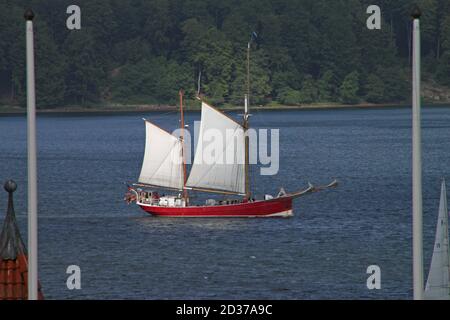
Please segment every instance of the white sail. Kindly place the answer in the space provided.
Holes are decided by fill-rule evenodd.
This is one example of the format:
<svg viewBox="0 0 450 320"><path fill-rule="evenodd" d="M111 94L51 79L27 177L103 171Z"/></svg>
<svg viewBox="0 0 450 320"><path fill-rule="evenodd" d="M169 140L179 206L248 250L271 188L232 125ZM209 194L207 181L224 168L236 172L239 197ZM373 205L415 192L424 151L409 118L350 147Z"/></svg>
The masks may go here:
<svg viewBox="0 0 450 320"><path fill-rule="evenodd" d="M220 191L224 191L241 194L245 193L245 135L243 127L238 123L224 114L202 101L201 122L196 150L194 160L186 186L197 189Z"/></svg>
<svg viewBox="0 0 450 320"><path fill-rule="evenodd" d="M445 181L442 182L438 222L437 224L435 242L431 265L425 289L425 298L434 300L443 299L450 299L450 287L449 276L450 272L449 265L449 248L448 225L448 213L446 193Z"/></svg>
<svg viewBox="0 0 450 320"><path fill-rule="evenodd" d="M179 189L183 189L182 145L182 143L179 139L150 122L146 121L146 138L145 153L142 167L139 179L140 183L163 187Z"/></svg>

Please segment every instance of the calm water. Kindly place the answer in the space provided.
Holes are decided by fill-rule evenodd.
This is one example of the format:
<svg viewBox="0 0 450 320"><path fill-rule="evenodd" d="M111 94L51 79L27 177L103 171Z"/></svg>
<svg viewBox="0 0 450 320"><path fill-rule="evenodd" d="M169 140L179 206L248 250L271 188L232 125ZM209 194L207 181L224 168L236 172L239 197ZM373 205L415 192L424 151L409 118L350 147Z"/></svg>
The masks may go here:
<svg viewBox="0 0 450 320"><path fill-rule="evenodd" d="M168 299L176 298L287 299L352 299L371 298L404 299L411 298L411 268L410 109L374 109L370 110L343 110L256 112L252 120L252 126L264 128L280 128L281 160L279 175L273 176L256 176L252 181L257 194L269 193L276 194L282 185L289 191L304 188L308 181L322 185L335 176L341 183L338 189L297 199L294 206L295 216L289 219L171 219L149 217L135 206L127 206L122 200L124 190L123 181L133 181L139 174L144 144L144 128L141 118L146 117L167 128L178 126L176 113L168 113L105 115L39 115L38 121L39 165L39 250L40 278L46 297L52 299ZM425 108L423 115L424 175L424 231L425 269L427 273L432 248L439 198L440 178L446 176L450 182L450 108ZM22 233L26 240L26 118L21 116L0 118L0 180L15 179L20 187L15 196L17 214ZM373 264L380 265L382 274L382 290L369 291L366 287L366 267ZM66 288L66 267L72 264L80 265L82 289L71 291ZM2 220L6 207L6 193L0 191L0 216ZM198 113L187 114L188 124L199 118Z"/></svg>

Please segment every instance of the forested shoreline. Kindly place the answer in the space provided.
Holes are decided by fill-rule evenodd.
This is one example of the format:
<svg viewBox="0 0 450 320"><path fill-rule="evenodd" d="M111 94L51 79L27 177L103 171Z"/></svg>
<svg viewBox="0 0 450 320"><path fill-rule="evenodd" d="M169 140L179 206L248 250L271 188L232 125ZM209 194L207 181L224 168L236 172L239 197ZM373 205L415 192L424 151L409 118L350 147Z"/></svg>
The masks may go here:
<svg viewBox="0 0 450 320"><path fill-rule="evenodd" d="M410 98L410 13L414 0L386 0L378 1L382 14L382 30L369 30L366 26L367 8L372 2L361 0L221 0L83 0L77 1L53 0L41 1L3 0L0 5L0 105L25 106L25 48L23 10L31 6L35 12L37 106L43 109L71 106L112 105L170 105L176 103L179 89L184 88L188 102L195 97L199 75L201 75L201 91L211 102L222 106L242 104L245 87L246 48L252 32L256 32L251 51L251 104L265 106L323 104L366 104L407 103ZM417 2L423 10L422 23L423 78L426 98L439 103L450 98L450 0L421 0ZM67 7L76 3L81 9L81 30L66 29Z"/></svg>

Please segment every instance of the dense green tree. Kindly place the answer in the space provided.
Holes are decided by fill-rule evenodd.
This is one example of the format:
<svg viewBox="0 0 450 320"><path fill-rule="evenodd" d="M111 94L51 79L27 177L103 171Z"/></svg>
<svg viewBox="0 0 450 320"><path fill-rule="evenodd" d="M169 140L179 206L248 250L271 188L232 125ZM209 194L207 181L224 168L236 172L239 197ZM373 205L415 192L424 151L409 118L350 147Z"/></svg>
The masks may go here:
<svg viewBox="0 0 450 320"><path fill-rule="evenodd" d="M223 103L228 95L229 85L231 82L231 76L233 65L233 57L231 44L222 33L213 26L204 25L194 18L188 20L183 24L182 29L185 37L183 43L185 50L185 54L188 60L198 73L201 73L201 84L202 92L209 96L214 103Z"/></svg>
<svg viewBox="0 0 450 320"><path fill-rule="evenodd" d="M269 62L267 53L262 49L258 49L252 47L250 57L250 103L259 105L264 104L270 101L271 88L269 74L267 71ZM247 94L247 69L246 50L242 50L235 58L235 61L233 67L233 77L234 79L231 85L230 103L242 103L245 94Z"/></svg>
<svg viewBox="0 0 450 320"><path fill-rule="evenodd" d="M340 88L340 98L343 103L350 104L354 104L358 102L359 100L358 96L359 86L359 76L357 71L353 71L345 77Z"/></svg>
<svg viewBox="0 0 450 320"><path fill-rule="evenodd" d="M101 97L101 89L106 80L106 74L105 61L97 48L93 33L91 33L89 28L85 27L86 32L71 32L67 38L63 47L63 53L67 57L66 76L66 91L65 98L68 103L85 105L88 101L98 101Z"/></svg>
<svg viewBox="0 0 450 320"><path fill-rule="evenodd" d="M375 103L380 103L385 102L385 87L383 81L377 75L373 74L368 76L367 81L365 87L366 94L365 98L368 102Z"/></svg>
<svg viewBox="0 0 450 320"><path fill-rule="evenodd" d="M380 67L376 72L382 80L386 89L385 92L385 102L397 102L404 101L409 98L410 94L410 74L409 70L405 70L396 65L392 67L386 68Z"/></svg>
<svg viewBox="0 0 450 320"><path fill-rule="evenodd" d="M317 80L317 97L318 101L323 102L327 102L334 101L335 98L337 94L337 83L336 78L334 74L330 69L323 74L321 78Z"/></svg>
<svg viewBox="0 0 450 320"><path fill-rule="evenodd" d="M418 4L422 10L421 23L421 37L423 49L423 55L425 56L430 55L434 57L437 55L437 46L439 35L439 23L438 0L419 0Z"/></svg>
<svg viewBox="0 0 450 320"><path fill-rule="evenodd" d="M441 83L445 85L450 86L450 77L448 76L450 73L450 51L446 51L441 57L438 66L436 74L437 80Z"/></svg>
<svg viewBox="0 0 450 320"><path fill-rule="evenodd" d="M301 72L297 68L295 64L286 49L282 48L279 48L274 50L270 50L268 54L269 54L268 70L270 70L269 77L270 75L270 85L272 89L272 95L276 98L283 92L290 88L300 88L301 82L303 77Z"/></svg>
<svg viewBox="0 0 450 320"><path fill-rule="evenodd" d="M201 92L214 104L243 104L243 98L247 90L246 51L252 32L258 33L251 43L250 103L254 105L272 103L295 104L321 102L406 102L410 100L411 22L410 14L414 0L378 0L382 15L381 30L366 29L367 7L373 3L369 0L330 1L326 0L124 0L80 0L75 3L69 0L1 0L0 8L0 104L25 105L25 48L23 10L29 6L35 8L37 100L38 107L55 107L73 104L110 103L174 103L180 86L186 89L188 97L193 98L196 92L198 79L201 74ZM418 0L423 10L422 24L423 79L439 85L450 85L450 2L446 0ZM82 13L82 30L68 30L65 25L67 17L66 8L72 4L80 5Z"/></svg>
<svg viewBox="0 0 450 320"><path fill-rule="evenodd" d="M288 88L279 93L278 99L282 104L289 105L299 105L302 99L301 92L297 90L294 90L290 88Z"/></svg>
<svg viewBox="0 0 450 320"><path fill-rule="evenodd" d="M51 37L47 27L44 23L39 23L36 28L38 31L36 37L36 92L37 106L38 108L49 107L55 107L64 103L65 89L65 83L64 79L65 71L65 62L63 57L58 50L56 45Z"/></svg>
<svg viewBox="0 0 450 320"><path fill-rule="evenodd" d="M440 26L439 48L440 48L439 52L444 51L450 51L450 3L446 2L446 6L442 5L442 10Z"/></svg>
<svg viewBox="0 0 450 320"><path fill-rule="evenodd" d="M308 74L302 84L302 86L300 92L300 102L303 103L311 103L317 100L318 93L316 85L314 80L311 75L310 77Z"/></svg>
<svg viewBox="0 0 450 320"><path fill-rule="evenodd" d="M113 77L112 93L112 97L120 102L144 103L148 104L155 103L159 104L164 103L175 103L178 98L178 93L179 89L184 89L188 97L193 95L194 89L190 80L191 71L189 66L185 64L181 65L173 61L169 61L161 57L143 60L135 64L130 64L119 69Z"/></svg>
<svg viewBox="0 0 450 320"><path fill-rule="evenodd" d="M436 73L436 78L440 83L445 85L450 86L450 5L449 3L446 9L447 15L442 21L441 26L441 37L440 39L441 43L441 47L442 53L438 60L437 64Z"/></svg>
<svg viewBox="0 0 450 320"><path fill-rule="evenodd" d="M176 42L180 40L180 33L176 25L176 19L174 16L174 9L171 1L163 0L154 0L152 1L144 1L142 9L146 18L142 30L143 35L152 45L153 50L155 54L169 54L172 48L176 46Z"/></svg>
<svg viewBox="0 0 450 320"><path fill-rule="evenodd" d="M148 58L152 56L151 47L148 42L145 41L141 38L137 37L137 38L130 39L119 42L113 46L113 50L112 53L115 58L114 65L119 66L129 63L136 63L141 60ZM122 49L127 47L127 50Z"/></svg>
<svg viewBox="0 0 450 320"><path fill-rule="evenodd" d="M0 3L0 52L2 52L2 56L0 59L0 73L2 76L2 88L0 91L3 95L1 98L9 103L24 103L25 91L25 39L22 15L22 10L14 5L13 1L5 1Z"/></svg>

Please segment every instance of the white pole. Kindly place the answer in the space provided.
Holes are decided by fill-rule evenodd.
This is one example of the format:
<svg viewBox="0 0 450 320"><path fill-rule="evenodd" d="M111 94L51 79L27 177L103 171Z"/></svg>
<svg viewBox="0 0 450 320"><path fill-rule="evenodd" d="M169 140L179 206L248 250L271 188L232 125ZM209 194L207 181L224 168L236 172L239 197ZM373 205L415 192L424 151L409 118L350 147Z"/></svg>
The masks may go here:
<svg viewBox="0 0 450 320"><path fill-rule="evenodd" d="M249 95L245 94L245 116L247 116L248 112L248 96Z"/></svg>
<svg viewBox="0 0 450 320"><path fill-rule="evenodd" d="M250 91L250 54L251 42L251 38L249 42L248 41L247 54L247 92L246 99L247 105L249 105Z"/></svg>
<svg viewBox="0 0 450 320"><path fill-rule="evenodd" d="M28 152L28 300L38 300L38 247L37 243L38 239L37 234L37 178L36 133L35 89L34 45L33 22L34 15L31 10L27 10L24 16L26 20L26 53L27 75L27 130Z"/></svg>
<svg viewBox="0 0 450 320"><path fill-rule="evenodd" d="M413 185L413 291L415 300L423 300L424 281L423 274L423 250L422 205L422 175L421 152L421 95L420 82L421 77L420 73L421 65L420 28L420 19L421 13L417 6L413 11L412 15L413 19L413 47L412 72L413 76L412 87L413 94L412 99L413 104L412 109L412 144L413 162L412 166L413 172L413 177L412 181Z"/></svg>

